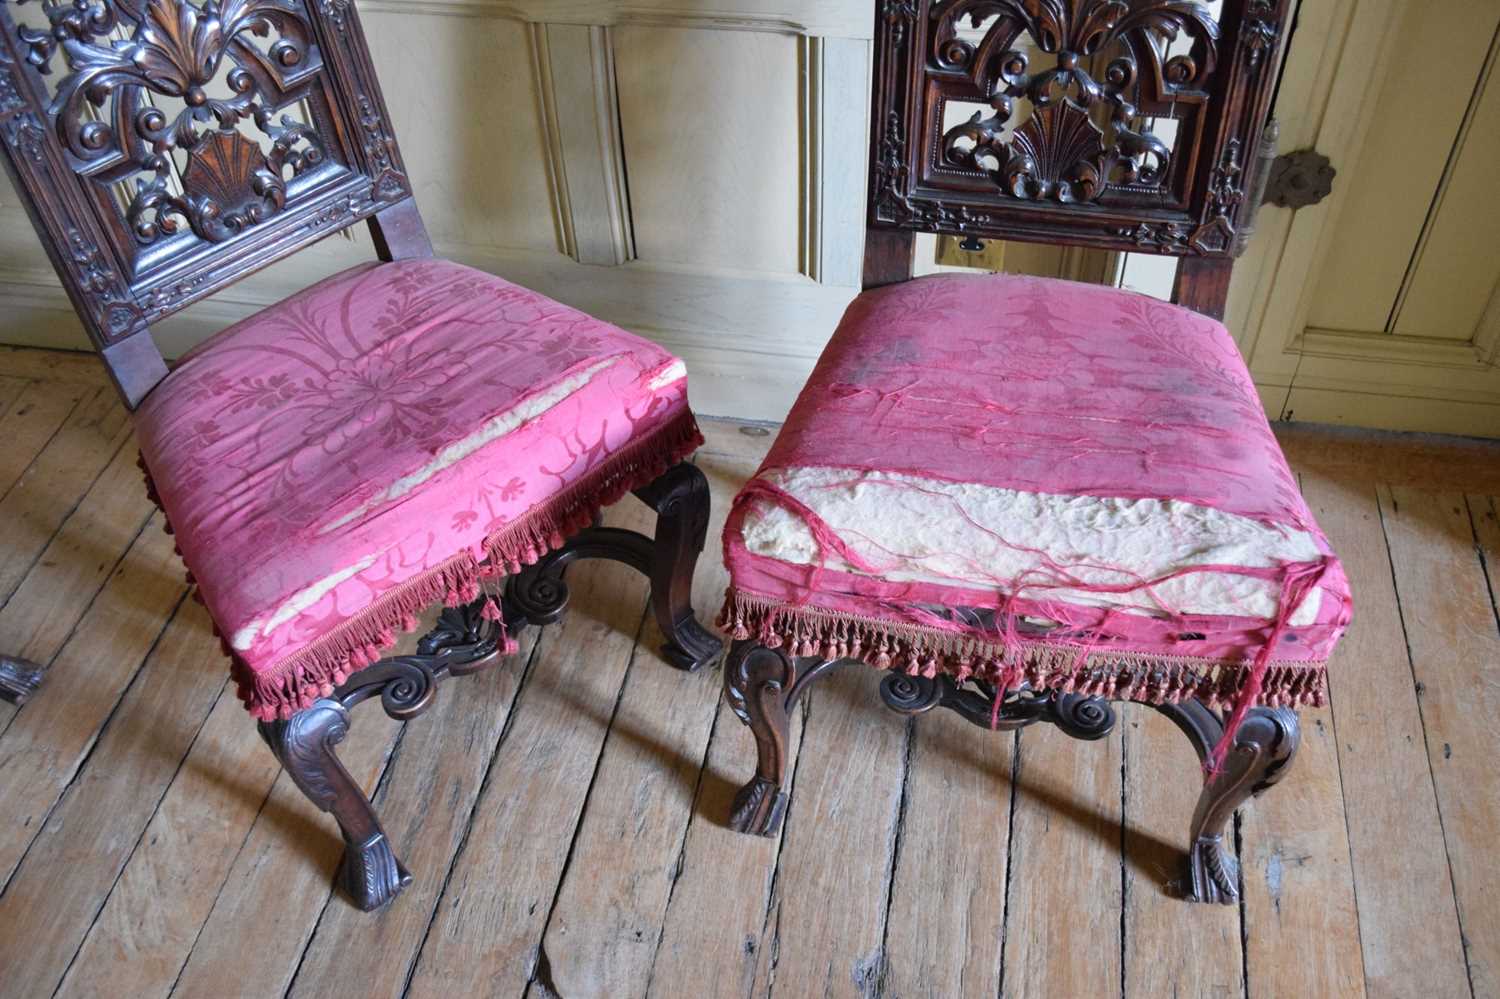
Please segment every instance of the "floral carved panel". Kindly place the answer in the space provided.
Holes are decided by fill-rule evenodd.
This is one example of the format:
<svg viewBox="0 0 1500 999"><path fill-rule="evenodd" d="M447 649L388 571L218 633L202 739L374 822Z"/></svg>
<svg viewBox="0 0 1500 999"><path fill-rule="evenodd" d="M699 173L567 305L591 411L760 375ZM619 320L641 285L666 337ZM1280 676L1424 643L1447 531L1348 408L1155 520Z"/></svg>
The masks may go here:
<svg viewBox="0 0 1500 999"><path fill-rule="evenodd" d="M1274 78L1286 0L1225 0L1219 15L1197 0L883 0L877 21L876 129L872 183L872 221L945 231L1209 255L1233 253L1238 231L1252 207L1245 199L1252 165L1242 151L1257 149Z"/></svg>
<svg viewBox="0 0 1500 999"><path fill-rule="evenodd" d="M0 0L0 135L20 192L102 346L311 241L406 197L410 192L356 16L343 0Z"/></svg>

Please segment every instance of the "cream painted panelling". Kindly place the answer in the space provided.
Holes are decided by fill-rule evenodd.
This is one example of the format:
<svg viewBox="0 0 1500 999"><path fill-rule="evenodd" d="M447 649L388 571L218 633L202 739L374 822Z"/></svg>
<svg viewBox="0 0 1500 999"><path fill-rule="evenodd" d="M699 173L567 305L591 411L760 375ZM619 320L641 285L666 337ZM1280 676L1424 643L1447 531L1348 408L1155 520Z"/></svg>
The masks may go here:
<svg viewBox="0 0 1500 999"><path fill-rule="evenodd" d="M1236 268L1228 317L1273 417L1500 437L1500 207L1490 195L1492 164L1500 148L1500 6L1492 0L1456 0L1438 7L1416 0L1304 0L1277 103L1284 150L1314 148L1330 158L1338 173L1330 198L1302 210L1263 208L1251 250Z"/></svg>
<svg viewBox="0 0 1500 999"><path fill-rule="evenodd" d="M531 46L531 28L523 22L489 16L417 16L392 11L405 0L366 5L363 19L405 159L428 229L435 240L555 253L558 243L552 213L544 209L551 201Z"/></svg>
<svg viewBox="0 0 1500 999"><path fill-rule="evenodd" d="M489 270L648 337L681 354L690 366L693 403L702 413L773 419L783 416L858 285L862 249L872 9L868 0L654 0L649 4L588 0L360 0L358 5L424 217L441 255ZM0 342L85 349L86 342L25 217L7 189L0 189ZM311 282L372 256L367 235L360 227L275 266L157 326L152 333L169 357Z"/></svg>
<svg viewBox="0 0 1500 999"><path fill-rule="evenodd" d="M799 272L800 136L798 127L799 37L789 34L629 26L614 29L621 122L638 258L645 262L790 274Z"/></svg>

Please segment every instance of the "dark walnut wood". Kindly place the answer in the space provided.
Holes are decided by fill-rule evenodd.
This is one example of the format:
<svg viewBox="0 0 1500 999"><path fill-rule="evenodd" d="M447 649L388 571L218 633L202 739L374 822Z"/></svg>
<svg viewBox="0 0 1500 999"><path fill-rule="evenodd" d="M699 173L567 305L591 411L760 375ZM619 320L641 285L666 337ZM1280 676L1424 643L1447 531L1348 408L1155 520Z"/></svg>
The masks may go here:
<svg viewBox="0 0 1500 999"><path fill-rule="evenodd" d="M501 661L499 625L482 617L485 596L469 606L444 609L434 629L420 639L416 654L385 658L355 674L331 695L285 721L260 724L259 731L308 798L335 817L346 845L334 882L359 908L369 912L390 902L410 883L411 875L400 863L369 799L341 766L335 751L349 729L351 708L377 698L388 716L406 722L430 708L441 680L489 669ZM697 623L690 602L690 589L697 556L703 546L709 512L709 489L702 471L686 463L675 466L636 494L659 512L654 539L630 530L597 527L581 532L559 549L506 581L501 614L510 634L556 622L567 608L568 590L562 572L577 560L603 558L627 564L651 578L651 604L667 641L661 651L670 664L688 671L699 669L719 654L723 643Z"/></svg>
<svg viewBox="0 0 1500 999"><path fill-rule="evenodd" d="M363 219L381 260L431 257L433 249L414 200L352 0L0 0L0 143L8 172L70 297L127 405L134 408L167 373L149 333L150 324L258 269ZM410 882L366 795L341 766L335 751L349 729L351 708L377 696L388 715L405 721L426 711L441 679L489 668L500 659L499 630L475 606L447 610L413 655L389 657L361 671L328 697L284 721L260 725L260 732L305 795L336 819L347 845L336 882L363 910L387 904ZM567 600L563 569L578 558L611 558L633 566L652 581L652 609L666 639L662 654L679 669L698 669L717 655L722 643L697 622L690 603L692 575L708 529L709 490L701 471L683 463L636 493L658 513L655 537L611 529L588 530L509 583L501 611L512 631L558 618ZM0 695L20 702L42 675L22 660L0 659Z"/></svg>
<svg viewBox="0 0 1500 999"><path fill-rule="evenodd" d="M1226 838L1229 820L1239 805L1283 779L1294 757L1301 737L1297 715L1288 709L1253 708L1236 734L1234 747L1220 773L1206 778L1189 829L1189 847L1181 878L1166 887L1187 901L1236 904L1241 892L1238 860ZM757 748L757 772L737 793L728 823L733 830L767 837L777 834L789 800L785 789L790 713L812 683L848 661L796 658L751 641L735 642L725 662L724 679L725 698L740 720L751 729ZM1114 729L1118 715L1103 698L1019 688L998 699L994 685L973 679L960 684L944 674L931 678L890 671L881 679L880 696L889 709L914 717L941 706L985 731L1008 732L1041 723L1050 724L1074 738L1092 741L1104 738ZM1197 700L1153 706L1189 737L1201 764L1224 733L1222 718Z"/></svg>
<svg viewBox="0 0 1500 999"><path fill-rule="evenodd" d="M1256 207L1262 134L1276 77L1289 0L1227 0L1217 20L1207 5L1190 0L883 0L877 5L876 54L871 130L871 233L901 229L1203 258L1226 258L1240 253ZM883 251L868 260L867 287L892 280ZM948 127L953 106L977 108L967 119Z"/></svg>
<svg viewBox="0 0 1500 999"><path fill-rule="evenodd" d="M42 683L45 673L42 666L29 660L0 654L0 698L18 706L23 705Z"/></svg>
<svg viewBox="0 0 1500 999"><path fill-rule="evenodd" d="M346 0L17 0L0 4L0 142L9 174L95 346L128 404L134 407L167 371L148 333L150 324L351 223L410 204L411 191L353 5ZM380 244L400 256L427 243L413 206L398 240Z"/></svg>
<svg viewBox="0 0 1500 999"><path fill-rule="evenodd" d="M1290 0L1225 0L1219 18L1197 0L877 0L872 110L870 198L863 285L871 289L910 279L914 232L1078 245L1180 257L1173 301L1222 320L1235 256L1245 249L1276 151L1277 129L1267 121ZM727 701L756 738L757 772L735 797L729 824L738 831L772 836L784 816L788 716L810 684L840 663L792 657L752 642L737 642L723 673ZM1194 901L1234 902L1239 896L1239 868L1225 842L1226 823L1240 803L1282 778L1298 744L1297 718L1291 711L1256 708L1242 727L1223 771L1205 780L1191 828L1181 896ZM1007 731L1046 722L1079 739L1102 739L1116 724L1115 710L1101 699L1020 689L1000 696L991 684L890 673L881 684L881 697L891 709L913 715L943 706L982 728ZM1199 702L1158 707L1185 732L1203 759L1223 734L1222 719ZM993 625L992 612L958 608L953 615ZM954 102L979 108L950 126ZM1175 121L1169 143L1161 120Z"/></svg>

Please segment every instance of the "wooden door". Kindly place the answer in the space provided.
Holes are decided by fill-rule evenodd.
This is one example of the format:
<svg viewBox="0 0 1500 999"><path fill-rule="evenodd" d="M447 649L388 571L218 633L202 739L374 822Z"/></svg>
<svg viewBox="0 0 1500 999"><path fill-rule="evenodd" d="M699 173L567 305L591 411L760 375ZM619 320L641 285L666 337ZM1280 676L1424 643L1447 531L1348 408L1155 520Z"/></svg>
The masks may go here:
<svg viewBox="0 0 1500 999"><path fill-rule="evenodd" d="M1236 271L1228 320L1238 336L1272 416L1385 428L1500 436L1500 198L1494 197L1493 164L1500 155L1500 79L1493 72L1500 45L1500 4L1493 0L1303 0L1277 107L1284 150L1314 148L1330 158L1338 172L1330 198L1312 207L1263 209L1258 237Z"/></svg>

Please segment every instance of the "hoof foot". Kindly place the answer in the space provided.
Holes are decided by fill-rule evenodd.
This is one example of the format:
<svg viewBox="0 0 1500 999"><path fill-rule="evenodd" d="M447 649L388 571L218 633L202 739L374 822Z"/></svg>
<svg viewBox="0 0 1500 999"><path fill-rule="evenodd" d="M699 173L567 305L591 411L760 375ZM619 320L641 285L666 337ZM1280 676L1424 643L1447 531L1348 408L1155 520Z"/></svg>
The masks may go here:
<svg viewBox="0 0 1500 999"><path fill-rule="evenodd" d="M348 844L335 882L342 888L357 907L366 912L377 910L395 899L412 881L412 876L397 859L383 835L377 835L360 845Z"/></svg>
<svg viewBox="0 0 1500 999"><path fill-rule="evenodd" d="M17 706L23 705L30 696L41 684L45 675L43 668L39 664L23 659L0 655L0 700L5 700Z"/></svg>
<svg viewBox="0 0 1500 999"><path fill-rule="evenodd" d="M661 654L673 666L686 672L695 672L710 662L723 650L722 640L702 626L694 617L688 616L676 626L674 635L661 648Z"/></svg>
<svg viewBox="0 0 1500 999"><path fill-rule="evenodd" d="M730 828L737 832L768 837L773 836L778 832L785 812L788 799L775 783L757 776L739 791L734 800L729 821Z"/></svg>
<svg viewBox="0 0 1500 999"><path fill-rule="evenodd" d="M1240 864L1225 848L1220 837L1205 837L1196 842L1187 858L1187 870L1184 878L1167 886L1170 893L1186 901L1230 905L1239 903Z"/></svg>

